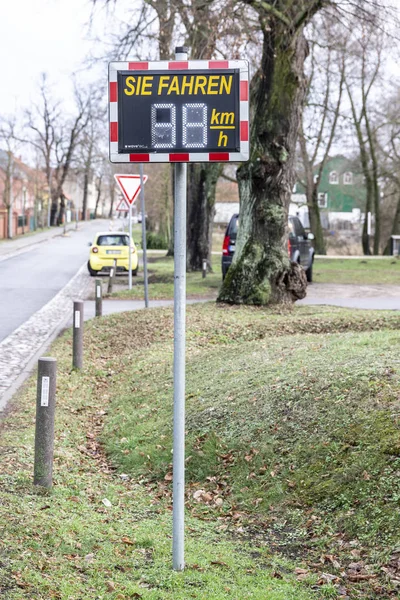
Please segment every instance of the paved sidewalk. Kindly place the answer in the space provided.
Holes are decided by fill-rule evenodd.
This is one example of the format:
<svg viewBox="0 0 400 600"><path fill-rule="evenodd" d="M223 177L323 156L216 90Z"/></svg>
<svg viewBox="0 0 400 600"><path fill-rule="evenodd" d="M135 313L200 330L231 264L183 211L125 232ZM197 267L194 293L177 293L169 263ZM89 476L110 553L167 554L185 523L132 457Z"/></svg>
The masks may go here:
<svg viewBox="0 0 400 600"><path fill-rule="evenodd" d="M32 232L26 235L20 235L10 240L4 240L0 242L0 261L5 260L28 251L32 246L46 242L55 237L64 235L64 226L54 227L42 231ZM71 223L67 225L66 230L67 235L71 232L76 230L76 223ZM87 222L79 222L78 229L82 229ZM102 219L98 222L104 225L104 219Z"/></svg>

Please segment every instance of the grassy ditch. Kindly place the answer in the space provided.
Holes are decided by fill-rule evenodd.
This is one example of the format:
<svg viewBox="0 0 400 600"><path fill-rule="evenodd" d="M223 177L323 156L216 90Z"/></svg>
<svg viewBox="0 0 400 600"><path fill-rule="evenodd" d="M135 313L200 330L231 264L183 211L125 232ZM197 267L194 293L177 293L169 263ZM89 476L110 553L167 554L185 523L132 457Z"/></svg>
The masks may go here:
<svg viewBox="0 0 400 600"><path fill-rule="evenodd" d="M400 455L398 330L400 319L397 314L308 307L285 312L208 304L188 306L187 397L187 568L183 574L171 572L171 513L172 311L167 309L117 315L91 321L85 328L85 371L71 373L71 332L58 339L51 352L59 363L54 491L42 496L31 486L35 383L32 379L16 401L19 408L8 416L1 433L0 500L1 545L0 556L0 589L2 598L68 598L223 599L295 600L333 598L396 598L397 548L399 544Z"/></svg>

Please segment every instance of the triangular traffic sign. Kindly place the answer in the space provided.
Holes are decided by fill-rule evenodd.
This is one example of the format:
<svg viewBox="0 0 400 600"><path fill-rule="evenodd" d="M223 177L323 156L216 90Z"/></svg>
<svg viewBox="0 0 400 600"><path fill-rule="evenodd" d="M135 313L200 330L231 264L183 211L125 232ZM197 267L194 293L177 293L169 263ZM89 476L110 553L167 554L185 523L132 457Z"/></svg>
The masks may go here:
<svg viewBox="0 0 400 600"><path fill-rule="evenodd" d="M127 202L125 198L122 198L119 203L117 207L116 206L116 211L125 211L123 212L129 211L130 207L129 203Z"/></svg>
<svg viewBox="0 0 400 600"><path fill-rule="evenodd" d="M115 174L114 176L117 183L120 189L129 205L134 202L140 190L140 175L124 174ZM147 175L143 175L143 183L146 183L147 179Z"/></svg>

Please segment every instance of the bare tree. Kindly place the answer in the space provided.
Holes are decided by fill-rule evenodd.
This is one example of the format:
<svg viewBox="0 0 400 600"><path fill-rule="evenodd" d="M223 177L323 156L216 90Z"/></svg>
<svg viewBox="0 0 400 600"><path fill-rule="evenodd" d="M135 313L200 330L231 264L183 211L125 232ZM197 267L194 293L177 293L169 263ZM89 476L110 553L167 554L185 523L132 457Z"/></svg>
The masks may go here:
<svg viewBox="0 0 400 600"><path fill-rule="evenodd" d="M15 159L15 154L19 145L17 130L17 123L15 115L8 117L3 117L0 121L0 141L5 149L4 153L0 158L0 176L2 180L2 196L3 202L7 210L7 236L10 240L13 236L13 209L14 191Z"/></svg>
<svg viewBox="0 0 400 600"><path fill-rule="evenodd" d="M32 110L27 113L28 126L33 134L29 141L41 154L44 162L51 200L50 225L60 224L63 220L65 211L65 195L63 189L64 184L71 168L72 162L76 149L89 118L90 95L75 88L76 114L68 119L64 117L60 103L52 98L52 94L45 75L43 74L40 87L40 103L34 106Z"/></svg>
<svg viewBox="0 0 400 600"><path fill-rule="evenodd" d="M326 254L326 246L322 228L318 199L319 183L333 143L339 118L344 85L345 69L345 38L347 34L343 27L338 27L337 22L325 17L317 19L310 29L310 53L308 75L307 97L299 132L299 141L304 179L303 184L305 189L310 219L310 228L315 237L315 251L319 254Z"/></svg>
<svg viewBox="0 0 400 600"><path fill-rule="evenodd" d="M56 131L61 115L61 110L60 103L53 99L46 74L42 74L40 85L40 99L39 103L33 105L32 109L26 112L28 129L30 129L32 134L28 139L32 146L38 151L42 158L48 186L48 227L51 223L50 214L50 207L53 196L53 183L52 179L55 149L56 145Z"/></svg>
<svg viewBox="0 0 400 600"><path fill-rule="evenodd" d="M376 128L378 133L378 154L380 181L382 185L383 193L382 208L383 234L386 229L386 236L384 239L384 253L388 255L391 251L391 235L400 235L400 91L397 87L389 97L385 99L381 108L381 113L379 121Z"/></svg>
<svg viewBox="0 0 400 600"><path fill-rule="evenodd" d="M104 160L105 150L103 140L107 140L105 123L106 121L106 111L101 99L100 95L96 93L94 89L90 87L89 92L89 101L87 107L87 122L85 127L82 131L81 138L77 150L77 169L83 176L82 220L86 220L87 216L87 209L89 185L98 170L99 165L104 166ZM100 187L101 185L101 173L97 174L97 181L100 176Z"/></svg>
<svg viewBox="0 0 400 600"><path fill-rule="evenodd" d="M363 174L365 179L366 191L366 200L365 215L372 211L375 216L375 229L373 253L378 255L380 242L380 205L379 170L377 156L377 140L372 121L371 99L377 86L382 83L381 73L383 60L384 34L382 30L377 30L373 22L369 23L363 22L359 29L359 33L349 49L349 66L346 78L346 87L350 102L352 122L355 128L358 143ZM365 218L363 227L362 240L364 254L370 254L369 242L367 228L367 218Z"/></svg>

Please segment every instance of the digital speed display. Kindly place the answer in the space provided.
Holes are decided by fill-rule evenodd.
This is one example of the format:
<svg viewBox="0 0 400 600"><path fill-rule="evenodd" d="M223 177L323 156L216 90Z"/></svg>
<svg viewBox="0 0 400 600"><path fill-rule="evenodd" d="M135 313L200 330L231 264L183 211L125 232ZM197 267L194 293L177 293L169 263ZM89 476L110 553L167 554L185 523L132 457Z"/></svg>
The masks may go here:
<svg viewBox="0 0 400 600"><path fill-rule="evenodd" d="M246 61L213 61L189 61L182 63L172 61L163 69L159 68L162 63L126 63L129 68L121 68L125 63L111 63L110 68L110 158L112 162L167 162L179 160L183 162L216 160L225 161L240 161L248 159L248 69ZM207 63L208 69L196 68ZM217 68L209 64L225 67Z"/></svg>

